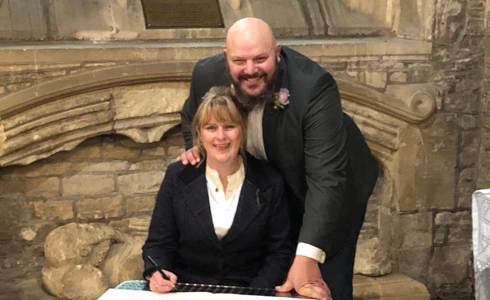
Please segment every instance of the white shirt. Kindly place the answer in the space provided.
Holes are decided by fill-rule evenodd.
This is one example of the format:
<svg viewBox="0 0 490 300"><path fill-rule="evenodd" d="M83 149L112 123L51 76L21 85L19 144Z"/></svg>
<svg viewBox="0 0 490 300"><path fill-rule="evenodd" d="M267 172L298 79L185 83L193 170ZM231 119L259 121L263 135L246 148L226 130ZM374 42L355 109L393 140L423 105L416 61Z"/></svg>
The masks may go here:
<svg viewBox="0 0 490 300"><path fill-rule="evenodd" d="M247 151L258 159L267 160L263 139L263 134L262 121L264 109L265 105L257 105L250 111L248 115L247 132ZM314 259L320 263L324 263L326 255L325 251L319 248L309 244L301 242L299 242L296 251L296 255L305 256Z"/></svg>
<svg viewBox="0 0 490 300"><path fill-rule="evenodd" d="M245 176L244 166L242 161L240 158L240 166L238 170L231 175L227 176L228 186L225 192L217 171L207 166L206 167L207 190L208 190L209 201L213 224L217 238L222 239L227 233L231 227L235 216L239 200L241 190Z"/></svg>

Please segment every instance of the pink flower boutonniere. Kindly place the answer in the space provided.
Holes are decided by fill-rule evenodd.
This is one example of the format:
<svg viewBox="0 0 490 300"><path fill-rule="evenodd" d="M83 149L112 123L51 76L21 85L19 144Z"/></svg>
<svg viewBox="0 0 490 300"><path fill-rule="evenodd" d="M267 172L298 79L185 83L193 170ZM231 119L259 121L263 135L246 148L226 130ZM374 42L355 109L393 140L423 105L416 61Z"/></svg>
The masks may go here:
<svg viewBox="0 0 490 300"><path fill-rule="evenodd" d="M284 109L289 103L289 98L290 94L288 89L284 88L282 88L278 91L280 92L275 93L274 105L274 109Z"/></svg>

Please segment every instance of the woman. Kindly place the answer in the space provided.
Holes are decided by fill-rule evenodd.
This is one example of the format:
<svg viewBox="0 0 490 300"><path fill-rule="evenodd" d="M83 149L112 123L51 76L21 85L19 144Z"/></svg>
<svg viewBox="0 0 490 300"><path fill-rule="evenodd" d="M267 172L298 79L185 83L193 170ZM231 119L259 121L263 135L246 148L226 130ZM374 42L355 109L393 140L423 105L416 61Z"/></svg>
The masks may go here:
<svg viewBox="0 0 490 300"><path fill-rule="evenodd" d="M229 94L228 88L214 86L203 98L193 121L194 138L205 160L198 167L177 162L169 165L157 197L147 239L143 247L145 266L144 276L149 279L149 289L159 292L172 291L177 279L181 282L247 286L272 288L283 282L291 260L292 251L289 236L289 221L286 202L283 198L283 183L279 175L266 164L244 153L246 128L245 119L235 105ZM156 269L161 269L170 280L165 279ZM148 257L157 262L158 268L153 265Z"/></svg>

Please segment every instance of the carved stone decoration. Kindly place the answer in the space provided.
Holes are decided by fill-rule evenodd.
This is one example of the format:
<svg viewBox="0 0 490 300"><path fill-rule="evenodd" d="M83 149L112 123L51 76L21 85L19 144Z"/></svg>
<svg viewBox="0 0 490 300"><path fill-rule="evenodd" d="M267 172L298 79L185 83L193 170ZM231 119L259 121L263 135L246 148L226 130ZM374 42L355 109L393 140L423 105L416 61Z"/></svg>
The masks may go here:
<svg viewBox="0 0 490 300"><path fill-rule="evenodd" d="M95 299L109 288L124 280L141 278L143 269L141 257L141 247L143 243L143 238L130 236L103 224L81 224L71 223L55 229L47 236L44 247L46 263L42 270L42 277L43 283L49 293L62 299L87 300Z"/></svg>
<svg viewBox="0 0 490 300"><path fill-rule="evenodd" d="M188 90L187 80L190 76L191 65L181 63L168 63L166 64L144 64L136 66L121 66L80 73L44 82L37 85L6 96L0 102L0 166L15 164L27 164L61 151L71 150L86 139L106 133L117 133L126 135L139 143L149 143L158 141L164 133L180 122L179 112Z"/></svg>

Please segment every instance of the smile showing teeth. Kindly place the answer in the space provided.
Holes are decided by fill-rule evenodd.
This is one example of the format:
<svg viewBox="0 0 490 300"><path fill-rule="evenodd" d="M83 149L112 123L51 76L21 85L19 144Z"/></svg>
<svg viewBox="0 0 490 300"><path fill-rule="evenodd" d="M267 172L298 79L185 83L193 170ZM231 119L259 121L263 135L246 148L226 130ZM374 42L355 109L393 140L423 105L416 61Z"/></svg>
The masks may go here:
<svg viewBox="0 0 490 300"><path fill-rule="evenodd" d="M228 148L229 144L216 144L215 147L219 150L223 150L227 148Z"/></svg>

